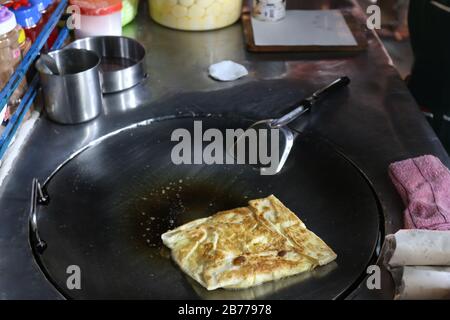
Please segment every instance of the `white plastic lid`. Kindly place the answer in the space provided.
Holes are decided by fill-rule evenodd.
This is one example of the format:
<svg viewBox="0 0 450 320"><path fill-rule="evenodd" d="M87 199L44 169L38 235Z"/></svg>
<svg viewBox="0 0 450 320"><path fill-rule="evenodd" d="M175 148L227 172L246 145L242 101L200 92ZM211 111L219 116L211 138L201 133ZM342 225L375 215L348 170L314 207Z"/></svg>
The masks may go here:
<svg viewBox="0 0 450 320"><path fill-rule="evenodd" d="M4 6L0 6L0 35L3 35L8 33L13 30L17 26L17 22L14 14Z"/></svg>

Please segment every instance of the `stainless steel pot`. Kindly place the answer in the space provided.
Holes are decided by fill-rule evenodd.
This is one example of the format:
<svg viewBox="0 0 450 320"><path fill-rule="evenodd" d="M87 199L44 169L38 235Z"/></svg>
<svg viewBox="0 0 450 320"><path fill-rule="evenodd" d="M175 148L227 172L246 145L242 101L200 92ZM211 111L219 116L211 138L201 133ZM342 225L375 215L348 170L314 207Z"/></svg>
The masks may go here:
<svg viewBox="0 0 450 320"><path fill-rule="evenodd" d="M86 49L96 52L101 58L100 73L101 71L102 87L103 93L110 93L122 91L130 88L136 85L144 79L146 75L145 65L144 62L146 53L145 49L140 43L133 39L119 36L100 36L98 37L90 37L78 40L71 43L66 48Z"/></svg>
<svg viewBox="0 0 450 320"><path fill-rule="evenodd" d="M99 75L100 58L96 53L88 50L68 49L64 49L51 52L49 54L56 62L58 68L59 74L52 74L45 64L45 60L41 58L36 62L36 67L39 72L44 95L45 107L46 112L50 119L63 124L76 124L85 122L96 118L100 113L102 109L102 94Z"/></svg>

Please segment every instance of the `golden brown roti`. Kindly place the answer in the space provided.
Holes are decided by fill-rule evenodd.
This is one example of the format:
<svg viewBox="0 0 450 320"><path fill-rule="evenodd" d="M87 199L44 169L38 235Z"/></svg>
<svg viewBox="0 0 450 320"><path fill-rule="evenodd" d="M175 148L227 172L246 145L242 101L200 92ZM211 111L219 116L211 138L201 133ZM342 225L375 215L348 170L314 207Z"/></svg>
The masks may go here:
<svg viewBox="0 0 450 320"><path fill-rule="evenodd" d="M324 265L336 259L336 254L317 236L313 232L309 231L300 219L288 209L273 195L267 198L250 201L249 207L235 209L218 213L210 217L193 221L162 235L162 239L165 245L171 249L173 258L182 270L209 290L220 288L233 289L247 288L256 285L314 269L317 265Z"/></svg>

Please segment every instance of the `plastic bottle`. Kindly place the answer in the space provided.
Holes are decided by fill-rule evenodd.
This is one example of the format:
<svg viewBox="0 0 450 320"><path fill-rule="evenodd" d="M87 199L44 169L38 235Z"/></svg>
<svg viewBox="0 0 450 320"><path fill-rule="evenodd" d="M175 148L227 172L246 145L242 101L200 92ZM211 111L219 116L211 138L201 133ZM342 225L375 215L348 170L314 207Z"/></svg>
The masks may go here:
<svg viewBox="0 0 450 320"><path fill-rule="evenodd" d="M19 33L19 39L18 39L20 47L22 53L22 57L24 57L29 50L31 46L31 39L27 38L24 30L20 24L17 24L16 28ZM5 5L7 8L7 5L12 5L13 0L0 0L0 5Z"/></svg>
<svg viewBox="0 0 450 320"><path fill-rule="evenodd" d="M42 28L48 22L52 14L56 7L52 0L29 0L31 4L37 6L38 9L42 16L41 20ZM46 44L46 45L45 49L50 50L57 38L59 33L57 28L55 28L51 33Z"/></svg>
<svg viewBox="0 0 450 320"><path fill-rule="evenodd" d="M285 18L286 14L286 0L253 0L253 17L259 20L273 22L281 20Z"/></svg>
<svg viewBox="0 0 450 320"><path fill-rule="evenodd" d="M22 58L19 42L19 33L15 16L12 12L3 6L0 6L0 89L3 89L8 82ZM25 80L24 79L15 91L8 102L6 110L3 105L0 107L4 112L6 111L7 118L14 113L17 108L18 107L27 87Z"/></svg>
<svg viewBox="0 0 450 320"><path fill-rule="evenodd" d="M13 1L6 4L14 13L16 17L18 23L24 28L26 36L34 43L44 25L42 20L42 16L37 5L33 5L27 0L21 0L19 1Z"/></svg>

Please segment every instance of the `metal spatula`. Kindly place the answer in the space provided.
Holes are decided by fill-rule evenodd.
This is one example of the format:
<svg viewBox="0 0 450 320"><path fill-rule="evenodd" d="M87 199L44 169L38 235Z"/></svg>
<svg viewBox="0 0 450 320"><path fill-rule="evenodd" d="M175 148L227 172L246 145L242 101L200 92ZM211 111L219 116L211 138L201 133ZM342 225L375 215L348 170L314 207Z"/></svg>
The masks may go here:
<svg viewBox="0 0 450 320"><path fill-rule="evenodd" d="M279 129L279 149L281 156L276 168L272 168L270 169L262 167L261 169L261 173L267 175L276 174L281 171L287 160L293 145L293 143L297 134L287 126L290 123L305 114L313 108L318 101L328 94L341 88L348 86L350 82L349 78L344 76L340 78L323 88L317 91L311 96L301 101L295 109L278 119L268 119L256 122L246 130L246 132L250 129L256 130L265 129L270 135L271 129ZM238 138L236 144L232 147L234 148L243 141L244 134Z"/></svg>
<svg viewBox="0 0 450 320"><path fill-rule="evenodd" d="M46 71L50 74L59 75L60 73L58 66L54 58L51 56L45 53L41 53L40 57L43 61L44 62L43 65L47 70Z"/></svg>

